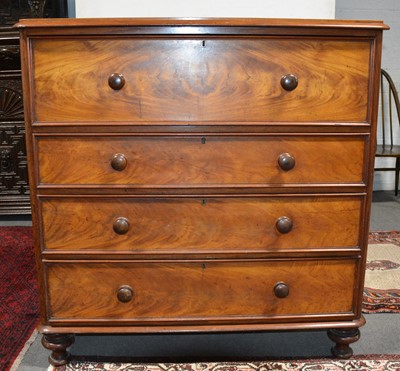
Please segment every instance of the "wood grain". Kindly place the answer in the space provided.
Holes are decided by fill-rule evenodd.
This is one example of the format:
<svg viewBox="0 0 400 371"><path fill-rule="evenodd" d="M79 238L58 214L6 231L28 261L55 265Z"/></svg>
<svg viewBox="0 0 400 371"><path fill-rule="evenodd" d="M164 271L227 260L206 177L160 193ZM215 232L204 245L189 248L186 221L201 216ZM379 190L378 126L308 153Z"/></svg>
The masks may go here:
<svg viewBox="0 0 400 371"><path fill-rule="evenodd" d="M31 28L31 32L38 28L60 28L67 33L69 28L75 28L79 27L84 29L96 27L108 27L107 32L112 33L111 27L119 31L121 27L133 29L138 28L140 31L145 32L140 26L150 26L162 28L159 26L169 26L170 30L174 26L204 26L201 28L208 29L207 26L218 27L226 26L231 27L236 27L240 26L245 28L257 26L265 27L267 32L272 26L281 27L285 32L289 28L305 28L303 27L316 28L321 32L323 28L328 28L332 33L332 29L349 29L353 32L358 29L379 29L377 30L389 29L389 27L379 20L342 20L336 19L332 20L322 19L260 18L169 18L134 17L130 18L75 18L63 19L57 18L33 19L22 19L14 26L20 28ZM46 30L49 34L52 30ZM81 28L79 31L84 32ZM245 32L244 28L241 32Z"/></svg>
<svg viewBox="0 0 400 371"><path fill-rule="evenodd" d="M323 260L309 261L251 262L247 261L174 263L169 262L157 263L146 262L134 263L125 262L113 263L69 263L47 264L47 272L49 293L49 319L65 319L72 318L80 320L99 318L157 322L174 320L198 322L215 318L225 319L229 318L236 319L259 316L265 321L276 316L283 315L294 317L305 314L351 313L353 309L353 301L356 265L356 260ZM123 285L129 285L134 291L134 299L126 304L117 300L117 291ZM284 281L290 288L289 297L282 299L277 298L272 290L278 281Z"/></svg>
<svg viewBox="0 0 400 371"><path fill-rule="evenodd" d="M92 250L146 252L182 253L238 251L245 254L251 251L279 251L283 254L288 250L357 247L359 243L359 228L363 199L357 196L319 197L297 197L217 198L133 199L129 198L119 199L86 198L82 197L70 198L44 198L41 203L43 222L44 250ZM278 233L275 225L278 218L283 216L289 217L293 222L293 229L287 234ZM121 235L114 232L113 223L120 217L128 219L130 226L126 234Z"/></svg>
<svg viewBox="0 0 400 371"><path fill-rule="evenodd" d="M35 107L34 122L131 121L145 123L149 121L245 121L328 121L363 122L367 119L370 44L370 40L338 40L291 38L229 38L217 39L208 36L205 40L175 38L143 39L132 38L120 39L95 38L75 39L32 39L34 69ZM299 81L299 87L289 93L280 86L281 77L288 73L296 75ZM121 73L127 80L123 89L115 91L108 86L108 76L113 73Z"/></svg>
<svg viewBox="0 0 400 371"><path fill-rule="evenodd" d="M366 136L304 136L294 135L247 137L217 137L213 136L195 137L161 137L95 136L91 137L67 136L37 137L39 173L40 184L109 185L124 184L132 187L146 185L177 185L182 186L205 185L231 185L272 184L276 185L324 183L363 183L363 165ZM283 153L289 153L295 158L296 164L293 170L283 171L278 165L278 156ZM116 171L111 166L112 157L118 153L124 154L127 160L127 167L122 171Z"/></svg>

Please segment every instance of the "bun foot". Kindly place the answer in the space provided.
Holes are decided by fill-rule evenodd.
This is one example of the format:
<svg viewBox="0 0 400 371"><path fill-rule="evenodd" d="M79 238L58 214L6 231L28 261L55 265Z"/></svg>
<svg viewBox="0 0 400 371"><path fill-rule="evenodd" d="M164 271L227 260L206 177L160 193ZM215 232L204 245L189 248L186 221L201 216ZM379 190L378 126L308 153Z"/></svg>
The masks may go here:
<svg viewBox="0 0 400 371"><path fill-rule="evenodd" d="M55 367L61 366L69 363L70 359L70 354L66 349L71 346L74 342L74 335L66 334L47 334L42 336L42 345L47 349L52 351L48 359L50 364Z"/></svg>
<svg viewBox="0 0 400 371"><path fill-rule="evenodd" d="M330 329L327 334L330 339L336 343L336 345L330 349L334 356L341 359L348 359L353 355L353 351L349 345L350 344L357 341L360 337L359 329Z"/></svg>

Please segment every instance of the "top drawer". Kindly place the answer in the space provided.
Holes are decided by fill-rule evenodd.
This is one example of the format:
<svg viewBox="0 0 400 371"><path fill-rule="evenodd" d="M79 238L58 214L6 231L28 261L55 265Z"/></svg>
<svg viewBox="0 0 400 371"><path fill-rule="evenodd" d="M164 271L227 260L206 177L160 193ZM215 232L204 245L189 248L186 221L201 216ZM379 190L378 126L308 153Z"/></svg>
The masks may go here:
<svg viewBox="0 0 400 371"><path fill-rule="evenodd" d="M288 121L305 122L312 121L367 122L367 109L370 54L370 41L310 39L240 38L177 39L165 38L93 38L32 39L33 56L34 122L163 122L167 121L188 122L217 121L233 122L283 122ZM299 83L291 92L282 87L281 80L283 75L294 75ZM124 81L122 88L115 80L110 87L109 80L111 74L122 74Z"/></svg>

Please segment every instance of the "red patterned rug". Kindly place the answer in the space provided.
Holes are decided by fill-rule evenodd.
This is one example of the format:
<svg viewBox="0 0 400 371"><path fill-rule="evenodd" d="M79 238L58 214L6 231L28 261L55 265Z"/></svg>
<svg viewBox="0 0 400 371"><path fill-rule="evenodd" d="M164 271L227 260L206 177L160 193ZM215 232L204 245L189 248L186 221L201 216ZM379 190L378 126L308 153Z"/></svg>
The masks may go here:
<svg viewBox="0 0 400 371"><path fill-rule="evenodd" d="M372 355L368 356L355 356L349 360L340 360L331 358L298 360L275 360L259 362L240 362L218 363L197 363L175 364L160 363L156 364L140 364L92 362L71 362L70 365L57 368L49 367L48 371L71 371L75 370L94 371L106 370L119 371L218 371L268 371L272 370L291 371L315 371L319 370L330 371L353 371L357 370L368 371L400 370L400 355Z"/></svg>
<svg viewBox="0 0 400 371"><path fill-rule="evenodd" d="M38 320L39 307L38 300L35 262L33 248L32 228L28 227L1 227L0 230L0 370L8 370L11 366L29 338L33 331Z"/></svg>
<svg viewBox="0 0 400 371"><path fill-rule="evenodd" d="M367 259L363 305L363 313L400 313L400 231L392 231L390 232L371 232L369 236L369 241Z"/></svg>

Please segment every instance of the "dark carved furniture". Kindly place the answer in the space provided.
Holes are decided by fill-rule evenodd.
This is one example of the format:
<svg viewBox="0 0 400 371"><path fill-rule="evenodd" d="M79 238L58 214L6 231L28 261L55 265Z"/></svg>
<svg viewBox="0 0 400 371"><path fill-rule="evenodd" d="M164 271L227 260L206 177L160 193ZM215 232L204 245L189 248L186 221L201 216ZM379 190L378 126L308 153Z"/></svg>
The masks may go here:
<svg viewBox="0 0 400 371"><path fill-rule="evenodd" d="M40 330L44 335L43 345L53 351L49 361L54 365L67 363L74 333L137 333L288 330L325 329L336 344L331 351L336 357L347 358L353 353L349 345L360 337L358 328L364 324L361 308L373 174L382 33L386 26L378 21L342 21L247 19L182 20L165 19L91 19L83 20L29 20L20 22L24 91L28 99L25 110L30 175L42 310Z"/></svg>
<svg viewBox="0 0 400 371"><path fill-rule="evenodd" d="M381 103L380 107L381 119L381 127L380 125L381 133L382 143L376 146L376 157L391 158L395 159L395 167L383 167L375 168L375 171L393 171L395 174L395 194L397 197L399 189L400 167L400 144L396 144L394 134L395 129L393 125L400 125L400 103L398 93L395 85L391 77L388 72L382 69L381 72Z"/></svg>
<svg viewBox="0 0 400 371"><path fill-rule="evenodd" d="M11 27L21 18L52 16L66 16L66 1L47 1L43 0L33 1L29 0L21 1L3 0L0 5L0 215L11 214L31 214L28 179L23 111L23 104L19 44L19 33Z"/></svg>

